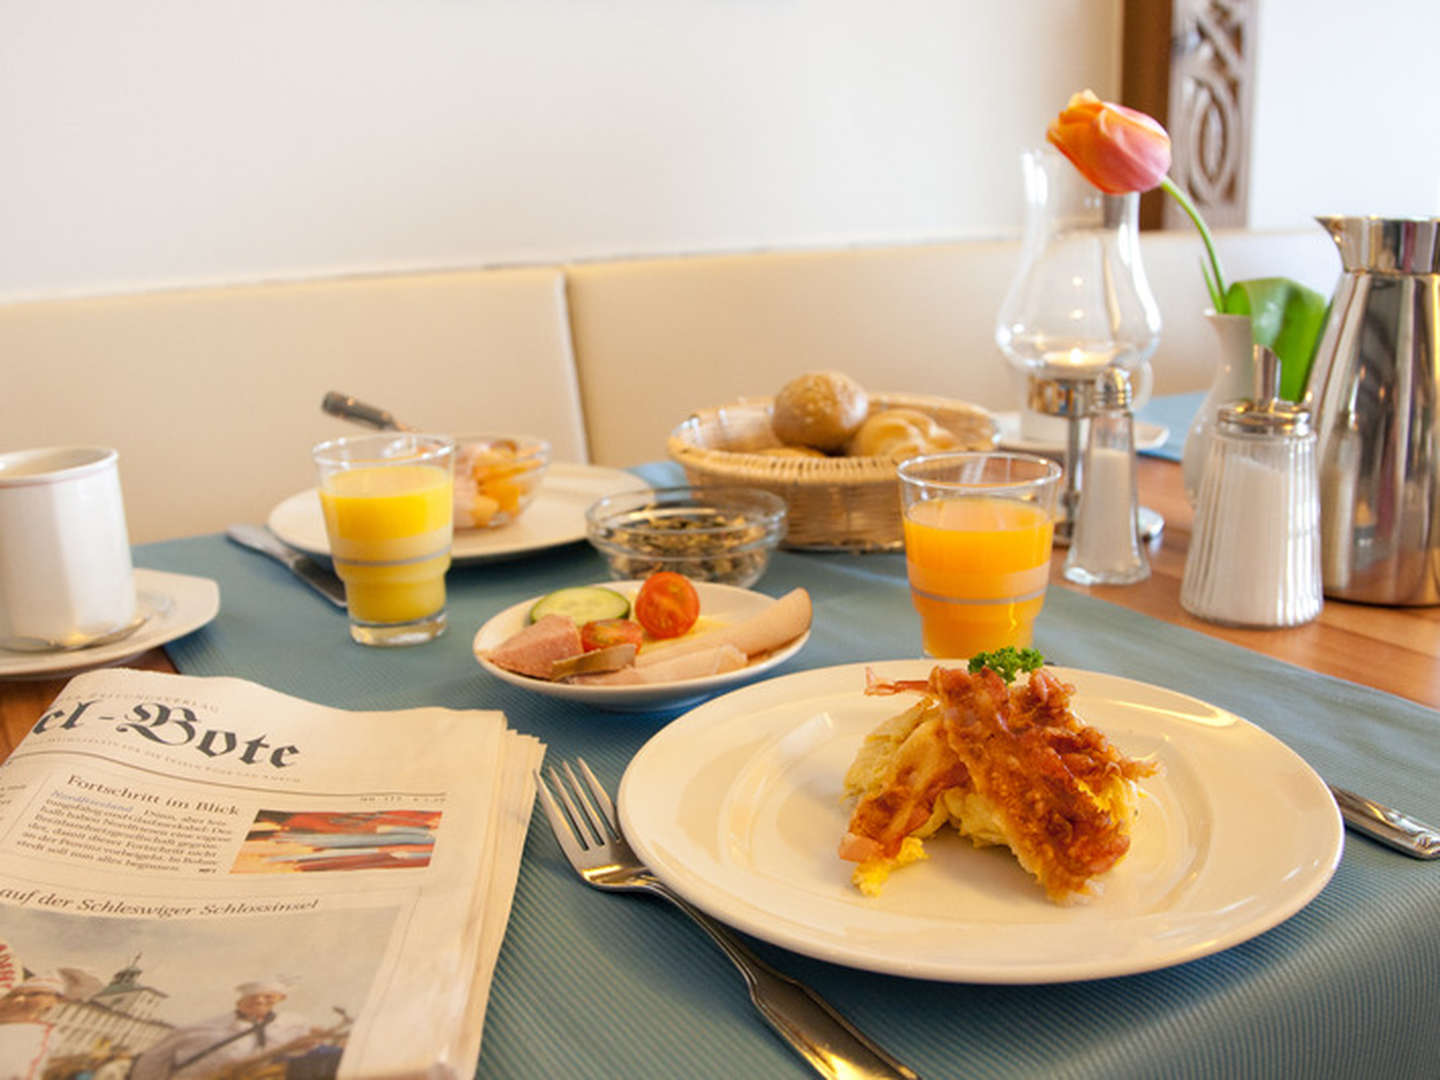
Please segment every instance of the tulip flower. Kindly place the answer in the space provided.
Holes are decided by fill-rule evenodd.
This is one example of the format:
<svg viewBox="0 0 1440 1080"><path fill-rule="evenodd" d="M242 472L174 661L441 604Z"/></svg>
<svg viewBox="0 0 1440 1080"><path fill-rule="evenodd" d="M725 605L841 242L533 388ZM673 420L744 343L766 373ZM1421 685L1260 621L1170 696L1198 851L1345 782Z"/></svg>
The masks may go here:
<svg viewBox="0 0 1440 1080"><path fill-rule="evenodd" d="M1282 395L1288 400L1300 400L1325 316L1325 300L1316 292L1287 279L1269 278L1235 282L1227 289L1211 235L1194 202L1167 176L1171 161L1171 141L1163 126L1148 115L1121 105L1104 102L1088 90L1074 95L1047 131L1047 138L1093 186L1108 194L1116 195L1162 188L1177 201L1202 236L1209 262L1201 267L1216 313L1250 316L1253 342L1273 347L1282 360Z"/></svg>
<svg viewBox="0 0 1440 1080"><path fill-rule="evenodd" d="M1089 183L1108 194L1117 195L1148 191L1158 186L1175 198L1200 232L1210 264L1202 267L1215 311L1224 312L1225 283L1210 232L1190 198L1167 175L1171 160L1170 139L1164 127L1147 114L1114 103L1104 102L1088 89L1074 95L1047 131L1047 140L1065 155Z"/></svg>
<svg viewBox="0 0 1440 1080"><path fill-rule="evenodd" d="M1087 90L1074 95L1047 131L1047 139L1068 158L1089 182L1107 194L1118 195L1151 190L1163 181L1171 164L1171 140L1163 126L1146 114L1117 104L1104 102Z"/></svg>

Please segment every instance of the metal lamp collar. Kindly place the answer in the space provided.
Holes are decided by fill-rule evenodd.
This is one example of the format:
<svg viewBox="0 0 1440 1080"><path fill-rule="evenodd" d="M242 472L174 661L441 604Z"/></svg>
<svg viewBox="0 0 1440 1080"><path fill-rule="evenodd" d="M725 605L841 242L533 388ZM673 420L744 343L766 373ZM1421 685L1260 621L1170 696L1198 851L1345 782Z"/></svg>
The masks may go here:
<svg viewBox="0 0 1440 1080"><path fill-rule="evenodd" d="M1104 369L1099 375L1084 379L1047 378L1040 376L1031 376L1028 383L1027 404L1030 409L1042 414L1081 419L1093 415L1096 410L1129 410L1133 400L1133 390L1129 372L1118 367Z"/></svg>

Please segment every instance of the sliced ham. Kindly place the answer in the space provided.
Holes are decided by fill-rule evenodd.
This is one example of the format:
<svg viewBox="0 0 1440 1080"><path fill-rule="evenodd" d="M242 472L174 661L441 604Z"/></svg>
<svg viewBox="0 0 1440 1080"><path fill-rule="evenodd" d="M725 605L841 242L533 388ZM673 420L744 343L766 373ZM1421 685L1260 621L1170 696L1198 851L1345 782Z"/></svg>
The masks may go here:
<svg viewBox="0 0 1440 1080"><path fill-rule="evenodd" d="M643 651L636 657L636 668L642 668L666 662L688 653L731 645L749 658L776 649L804 633L809 628L812 617L812 604L808 592L802 588L795 588L752 617L740 622L680 640L663 648Z"/></svg>
<svg viewBox="0 0 1440 1080"><path fill-rule="evenodd" d="M482 656L497 666L521 674L548 679L555 661L578 655L583 652L579 631L572 619L566 616L553 614L542 617Z"/></svg>
<svg viewBox="0 0 1440 1080"><path fill-rule="evenodd" d="M709 648L688 651L676 656L668 649L660 660L644 666L634 665L611 672L573 677L570 682L588 685L636 685L661 683L706 677L738 670L746 666L748 658L744 652L732 645L723 643Z"/></svg>

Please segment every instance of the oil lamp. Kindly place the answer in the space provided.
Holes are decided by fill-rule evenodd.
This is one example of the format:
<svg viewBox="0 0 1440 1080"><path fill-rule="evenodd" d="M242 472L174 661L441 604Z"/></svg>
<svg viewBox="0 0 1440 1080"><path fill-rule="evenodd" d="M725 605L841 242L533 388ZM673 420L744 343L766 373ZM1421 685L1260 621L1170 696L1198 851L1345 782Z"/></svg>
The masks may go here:
<svg viewBox="0 0 1440 1080"><path fill-rule="evenodd" d="M1092 410L1100 375L1113 369L1130 381L1154 351L1159 340L1160 316L1145 275L1139 249L1138 194L1107 195L1089 183L1059 152L1048 146L1022 154L1027 216L1020 265L997 315L996 341L1011 365L1027 378L1027 405L1033 411L1067 420L1064 459L1066 482L1055 540L1068 543L1083 492L1082 457L1086 422ZM1141 509L1141 535L1149 538L1164 526L1158 514Z"/></svg>

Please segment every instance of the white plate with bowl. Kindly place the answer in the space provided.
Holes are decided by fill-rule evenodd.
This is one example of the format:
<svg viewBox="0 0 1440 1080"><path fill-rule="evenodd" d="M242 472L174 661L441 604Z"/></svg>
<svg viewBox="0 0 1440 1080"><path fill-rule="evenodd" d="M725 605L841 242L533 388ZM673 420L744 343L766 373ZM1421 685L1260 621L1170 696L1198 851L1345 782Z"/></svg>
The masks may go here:
<svg viewBox="0 0 1440 1080"><path fill-rule="evenodd" d="M586 537L585 510L602 496L650 486L637 476L620 470L589 465L557 462L550 465L532 504L517 520L494 529L455 529L452 548L452 561L458 564L510 558L582 540ZM328 558L330 551L317 490L311 487L284 500L272 510L267 522L272 532L289 545L310 554Z"/></svg>
<svg viewBox="0 0 1440 1080"><path fill-rule="evenodd" d="M24 679L64 677L128 660L150 649L176 639L210 622L219 613L220 595L217 583L208 578L137 568L134 573L138 613L144 613L147 619L130 635L106 644L69 651L37 652L0 650L0 679Z"/></svg>
<svg viewBox="0 0 1440 1080"><path fill-rule="evenodd" d="M545 696L611 711L644 712L681 707L725 690L729 690L763 674L797 654L810 637L809 629L792 641L733 672L692 679L653 684L616 686L553 682L501 669L479 654L494 648L527 626L529 611L541 597L537 596L507 608L481 626L472 644L480 665L493 676L516 687ZM713 583L695 582L701 614L708 624L732 624L758 614L778 599L755 591ZM632 602L643 583L639 581L607 581L594 583L619 592Z"/></svg>
<svg viewBox="0 0 1440 1080"><path fill-rule="evenodd" d="M1017 412L998 412L993 414L998 430L998 445L1000 449L1036 454L1049 457L1063 456L1066 448L1062 440L1055 442L1026 438L1021 430L1021 414ZM1137 451L1155 450L1163 446L1169 438L1170 431L1166 426L1136 419L1135 424L1135 439Z"/></svg>
<svg viewBox="0 0 1440 1080"><path fill-rule="evenodd" d="M1073 710L1130 756L1157 759L1164 772L1141 782L1144 791L1129 853L1104 879L1104 893L1085 904L1056 906L1005 848L978 849L950 828L924 842L930 859L894 871L878 897L866 898L850 882L853 866L836 855L852 809L843 796L843 776L868 732L917 701L917 695L865 696L867 667L882 679L926 679L935 662L918 660L855 664L800 672L739 689L680 716L647 741L628 766L617 797L623 830L642 860L667 884L708 914L763 940L819 959L860 969L938 981L1026 984L1087 980L1159 969L1230 948L1278 924L1304 907L1328 883L1344 848L1341 818L1326 785L1304 761L1276 738L1238 716L1182 694L1125 678L1060 668L1054 672L1076 686Z"/></svg>

